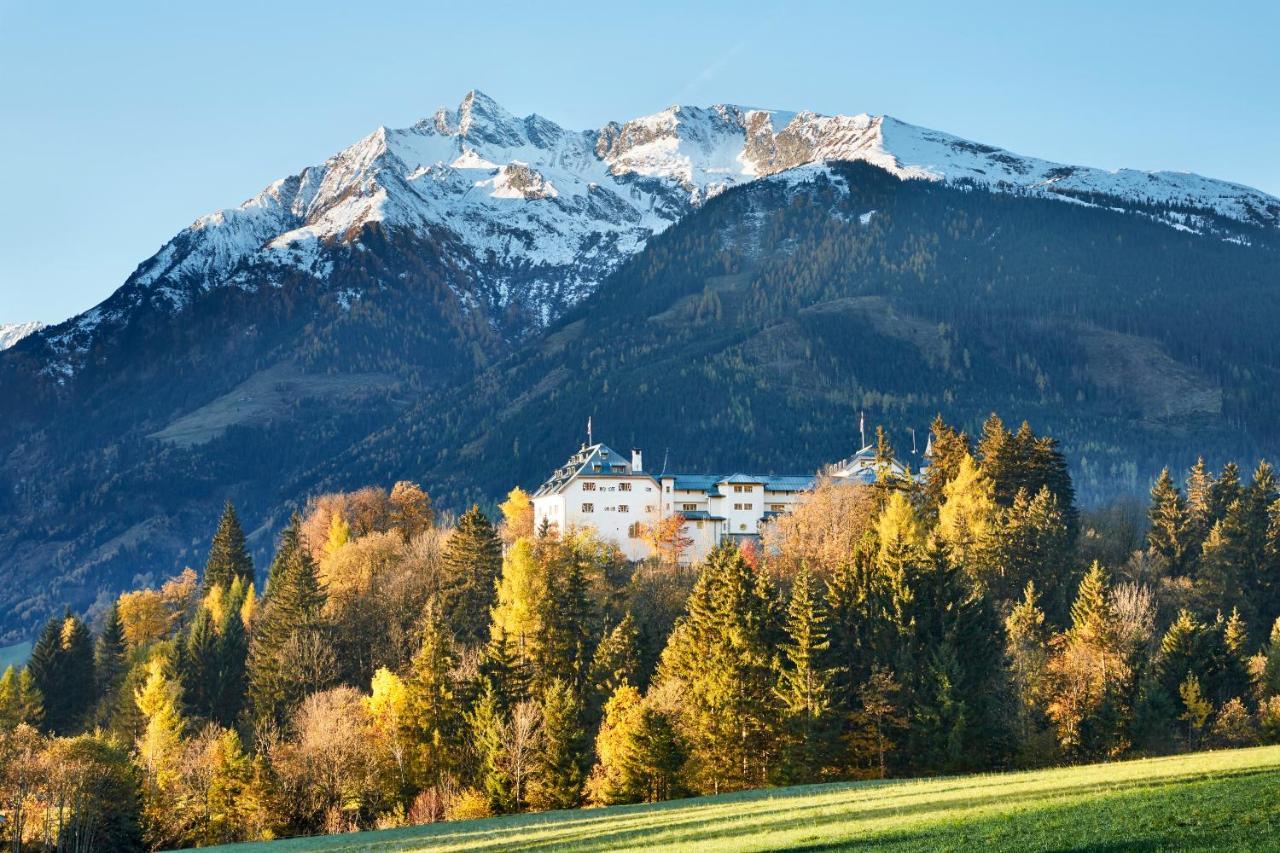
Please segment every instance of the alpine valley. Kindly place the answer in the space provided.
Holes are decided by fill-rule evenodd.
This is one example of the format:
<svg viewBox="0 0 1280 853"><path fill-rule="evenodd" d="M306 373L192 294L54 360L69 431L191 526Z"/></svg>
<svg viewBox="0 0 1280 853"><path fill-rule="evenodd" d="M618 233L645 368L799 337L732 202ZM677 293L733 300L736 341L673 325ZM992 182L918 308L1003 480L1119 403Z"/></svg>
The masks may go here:
<svg viewBox="0 0 1280 853"><path fill-rule="evenodd" d="M971 431L995 410L1060 438L1085 504L1145 489L1160 467L1208 448L1216 460L1277 455L1280 426L1280 200L1248 187L1181 173L1103 170L1055 164L875 115L827 116L732 107L680 107L582 132L534 115L518 118L475 91L410 128L378 130L324 162L277 181L241 205L204 216L176 235L97 307L53 327L20 330L0 360L0 643L22 640L64 602L80 612L122 590L200 563L223 500L235 500L261 568L288 513L319 491L412 478L447 509L490 503L512 485L534 486L579 443L587 417L613 446L639 445L671 467L808 472L853 450L861 410L905 451L936 413Z"/></svg>

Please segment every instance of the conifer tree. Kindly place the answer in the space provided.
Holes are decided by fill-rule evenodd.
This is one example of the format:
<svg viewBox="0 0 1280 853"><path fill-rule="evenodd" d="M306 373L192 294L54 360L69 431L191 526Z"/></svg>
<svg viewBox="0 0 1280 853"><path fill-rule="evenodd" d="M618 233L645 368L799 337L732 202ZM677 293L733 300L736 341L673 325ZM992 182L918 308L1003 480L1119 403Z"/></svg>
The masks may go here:
<svg viewBox="0 0 1280 853"><path fill-rule="evenodd" d="M806 566L794 580L785 625L787 639L783 646L784 658L779 669L776 693L781 709L786 742L778 771L779 777L794 784L819 778L834 762L838 720L834 712L831 691L831 674L824 658L830 647L827 637L827 622L811 576Z"/></svg>
<svg viewBox="0 0 1280 853"><path fill-rule="evenodd" d="M1119 640L1110 601L1106 573L1096 561L1082 580L1071 610L1071 627L1057 644L1049 665L1050 700L1047 709L1054 723L1061 748L1070 755L1078 757L1098 757L1110 754L1120 743L1122 726L1127 710L1124 706L1131 674Z"/></svg>
<svg viewBox="0 0 1280 853"><path fill-rule="evenodd" d="M16 671L13 666L8 666L0 678L0 732L11 731L21 725L39 726L43 716L43 699L35 685L29 669L25 667Z"/></svg>
<svg viewBox="0 0 1280 853"><path fill-rule="evenodd" d="M940 414L935 417L931 427L930 454L929 465L925 472L924 501L926 513L931 519L935 519L944 499L943 488L958 475L961 460L970 452L968 435L945 424Z"/></svg>
<svg viewBox="0 0 1280 853"><path fill-rule="evenodd" d="M476 505L460 517L456 527L450 535L444 551L445 580L442 592L442 605L445 619L456 633L459 642L467 646L475 646L488 640L487 629L490 611L494 605L495 585L503 564L501 543L493 526Z"/></svg>
<svg viewBox="0 0 1280 853"><path fill-rule="evenodd" d="M1211 492L1214 485L1214 479L1203 457L1199 457L1188 473L1186 482L1187 540L1186 546L1188 574L1193 573L1200 547L1214 521L1213 516Z"/></svg>
<svg viewBox="0 0 1280 853"><path fill-rule="evenodd" d="M1006 620L1007 653L1009 658L1012 687L1016 703L1015 730L1019 748L1026 751L1046 722L1042 699L1050 651L1048 626L1038 598L1034 582L1028 580L1023 598L1012 610Z"/></svg>
<svg viewBox="0 0 1280 853"><path fill-rule="evenodd" d="M98 702L104 713L99 714L100 722L105 722L105 711L114 704L117 694L128 668L124 628L117 599L109 610L101 632L95 643L94 655Z"/></svg>
<svg viewBox="0 0 1280 853"><path fill-rule="evenodd" d="M1231 505L1242 497L1243 489L1241 485L1238 465L1233 462L1228 462L1209 488L1208 496L1210 525L1223 519Z"/></svg>
<svg viewBox="0 0 1280 853"><path fill-rule="evenodd" d="M1013 434L1006 428L1001 418L993 412L983 424L982 433L977 445L977 457L981 464L982 474L991 482L993 498L1002 505L1010 505L1019 485L1017 474L1019 460Z"/></svg>
<svg viewBox="0 0 1280 853"><path fill-rule="evenodd" d="M254 581L254 568L246 545L246 541L233 504L227 500L217 530L213 538L208 559L205 568L203 581L206 592L216 586L228 586L238 577L246 584Z"/></svg>
<svg viewBox="0 0 1280 853"><path fill-rule="evenodd" d="M45 701L43 724L48 731L61 735L73 734L88 722L96 699L93 640L86 626L79 618L68 613L62 617L50 619L33 648L28 665L34 686Z"/></svg>
<svg viewBox="0 0 1280 853"><path fill-rule="evenodd" d="M421 643L412 660L405 683L408 696L409 725L416 745L415 765L418 784L425 788L440 787L447 775L457 769L461 752L459 740L463 721L451 674L454 664L451 639L438 607L431 603L425 611Z"/></svg>
<svg viewBox="0 0 1280 853"><path fill-rule="evenodd" d="M1165 467L1151 490L1149 514L1150 528L1147 536L1148 552L1156 561L1162 573L1178 577L1186 572L1189 531L1188 509L1180 492Z"/></svg>
<svg viewBox="0 0 1280 853"><path fill-rule="evenodd" d="M771 648L775 631L767 588L735 547L719 546L709 555L689 599L687 615L677 626L661 659L659 680L676 679L683 689L684 711L691 740L690 747L700 767L702 789L714 792L762 785L771 766L777 716Z"/></svg>
<svg viewBox="0 0 1280 853"><path fill-rule="evenodd" d="M308 694L329 686L308 682L308 674L293 670L284 655L287 646L293 641L323 642L325 594L310 555L301 543L300 521L296 515L283 535L281 545L271 566L267 592L250 644L248 663L249 698L255 720L272 720L282 724L293 706Z"/></svg>
<svg viewBox="0 0 1280 853"><path fill-rule="evenodd" d="M494 812L503 813L513 810L516 805L514 783L505 760L505 736L504 714L492 689L486 686L467 719L473 749L477 758L477 772L480 782Z"/></svg>
<svg viewBox="0 0 1280 853"><path fill-rule="evenodd" d="M610 630L597 646L591 664L589 673L592 701L588 709L588 722L593 723L599 719L599 714L604 704L624 682L637 683L639 673L639 652L638 645L639 635L633 617L629 611L620 622Z"/></svg>
<svg viewBox="0 0 1280 853"><path fill-rule="evenodd" d="M168 672L163 657L155 656L146 664L146 680L136 692L134 698L143 720L143 732L136 745L137 760L144 775L143 797L144 807L143 813L149 836L156 842L172 844L180 839L166 832L165 828L171 826L170 813L174 806L181 773L181 752L185 723L181 713L182 701L181 684Z"/></svg>
<svg viewBox="0 0 1280 853"><path fill-rule="evenodd" d="M247 685L247 665L249 649L249 638L242 615L245 603L252 594L252 583L245 588L238 577L232 584L228 592L227 605L217 626L216 667L215 689L212 693L211 717L213 721L225 727L234 725L244 705L245 692Z"/></svg>
<svg viewBox="0 0 1280 853"><path fill-rule="evenodd" d="M536 780L531 793L531 804L538 809L564 809L576 807L580 803L585 776L586 733L582 721L584 710L575 688L567 682L557 679L549 683L542 694L542 734L537 761Z"/></svg>
<svg viewBox="0 0 1280 853"><path fill-rule="evenodd" d="M533 680L539 689L544 690L556 679L572 684L579 691L588 675L587 670L593 651L590 647L591 627L595 620L588 592L585 570L585 556L570 544L557 540L544 540L536 550L536 570L540 576L532 606L534 621L540 630L532 643Z"/></svg>
<svg viewBox="0 0 1280 853"><path fill-rule="evenodd" d="M1032 581L1040 591L1042 607L1054 624L1061 624L1066 616L1072 559L1074 555L1068 523L1060 510L1057 497L1045 486L1032 497L1023 489L1018 492L1011 507L1005 511L1002 526L994 544L996 572L991 573L990 590L996 600L1012 600Z"/></svg>
<svg viewBox="0 0 1280 853"><path fill-rule="evenodd" d="M184 700L187 709L196 716L205 719L211 719L213 714L214 696L218 691L218 650L219 642L212 615L207 608L201 607L191 624L179 655L179 675L184 687Z"/></svg>
<svg viewBox="0 0 1280 853"><path fill-rule="evenodd" d="M634 742L644 708L642 697L637 689L625 681L617 687L604 704L603 718L595 740L595 750L598 760L587 782L589 798L592 804L605 806L639 802L643 800L645 792L632 773Z"/></svg>

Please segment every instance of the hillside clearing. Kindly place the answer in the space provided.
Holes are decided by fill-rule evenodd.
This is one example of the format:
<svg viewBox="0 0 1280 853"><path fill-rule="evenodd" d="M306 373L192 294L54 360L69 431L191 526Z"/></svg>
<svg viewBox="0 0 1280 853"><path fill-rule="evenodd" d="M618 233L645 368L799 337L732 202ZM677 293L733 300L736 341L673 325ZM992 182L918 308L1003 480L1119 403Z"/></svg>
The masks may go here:
<svg viewBox="0 0 1280 853"><path fill-rule="evenodd" d="M1017 849L1022 852L1040 850L1275 849L1280 846L1280 748L1275 746L1038 771L916 780L851 783L762 790L653 805L523 815L349 835L235 846L237 851L340 850L703 850L829 849L834 847L915 850Z"/></svg>

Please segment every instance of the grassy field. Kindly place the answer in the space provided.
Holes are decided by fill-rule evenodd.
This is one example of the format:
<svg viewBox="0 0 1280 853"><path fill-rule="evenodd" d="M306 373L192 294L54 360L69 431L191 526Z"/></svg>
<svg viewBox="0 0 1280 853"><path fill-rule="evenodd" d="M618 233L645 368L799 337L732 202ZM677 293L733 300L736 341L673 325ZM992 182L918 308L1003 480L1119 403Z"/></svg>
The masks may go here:
<svg viewBox="0 0 1280 853"><path fill-rule="evenodd" d="M238 851L327 850L331 851L456 850L817 850L834 848L904 850L1156 850L1280 850L1280 747L1264 747L1052 770L931 779L840 784L764 790L651 805L525 815L340 836L302 839L233 847Z"/></svg>

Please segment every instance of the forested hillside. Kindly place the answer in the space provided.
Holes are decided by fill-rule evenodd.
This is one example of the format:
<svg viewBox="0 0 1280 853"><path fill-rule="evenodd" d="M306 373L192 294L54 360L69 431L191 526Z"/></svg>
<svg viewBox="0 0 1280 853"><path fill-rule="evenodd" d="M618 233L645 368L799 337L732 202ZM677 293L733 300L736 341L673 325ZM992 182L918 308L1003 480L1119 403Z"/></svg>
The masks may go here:
<svg viewBox="0 0 1280 853"><path fill-rule="evenodd" d="M548 333L457 390L431 394L385 431L320 467L321 482L339 483L365 470L386 479L429 471L433 488L448 504L488 498L503 475L535 484L575 441L588 416L615 445L637 444L676 469L811 471L854 450L859 412L886 426L901 448L939 412L972 431L993 411L1016 411L1046 425L1062 441L1085 503L1142 491L1166 461L1185 469L1201 447L1213 459L1254 458L1280 440L1274 425L1280 408L1280 341L1273 332L1280 315L1280 256L1275 238L1260 231L1253 246L1201 239L1132 214L897 179L863 163L816 171L811 182L761 183L725 194L660 237Z"/></svg>
<svg viewBox="0 0 1280 853"><path fill-rule="evenodd" d="M973 432L992 410L1029 417L1060 438L1084 504L1143 491L1166 462L1183 471L1201 451L1215 464L1273 454L1280 440L1278 248L1274 232L1232 221L1233 242L1168 226L1185 212L1169 207L1107 209L1108 199L1079 197L1080 205L895 177L861 163L808 167L725 192L660 235L560 320L532 335L527 317L485 315L444 256L377 223L366 224L360 248L335 249L335 270L323 285L297 271L277 272L279 287L201 292L178 318L147 308L87 356L81 372L63 386L41 373L39 345L23 342L0 361L7 416L0 425L0 539L8 582L0 592L0 632L16 642L68 603L78 612L130 585L151 582L200 559L209 535L204 520L230 497L240 506L254 555L264 562L291 510L319 491L410 479L428 484L441 507L490 506L512 481L531 488L576 445L588 415L609 442L643 446L652 465L803 473L848 454L856 442L858 413L885 426L904 453L937 412Z"/></svg>
<svg viewBox="0 0 1280 853"><path fill-rule="evenodd" d="M1271 467L1193 466L1181 488L1166 471L1151 490L1145 535L1131 517L1077 508L1066 462L1055 438L990 417L972 437L937 419L932 426L933 464L920 482L895 472L891 445L880 433L874 484L824 479L789 513L766 524L759 543L723 544L697 565L681 560L689 540L647 530L655 555L634 563L589 529L536 531L529 495L511 489L497 525L475 507L450 524L423 489L408 482L317 496L286 527L266 573L256 570L234 506L225 507L203 567L121 595L91 621L66 613L46 622L27 665L0 677L0 838L75 849L165 848L473 819L492 815L667 800L773 786L1050 766L1280 741L1280 488ZM1258 789L1233 785L1214 805L1254 815Z"/></svg>

